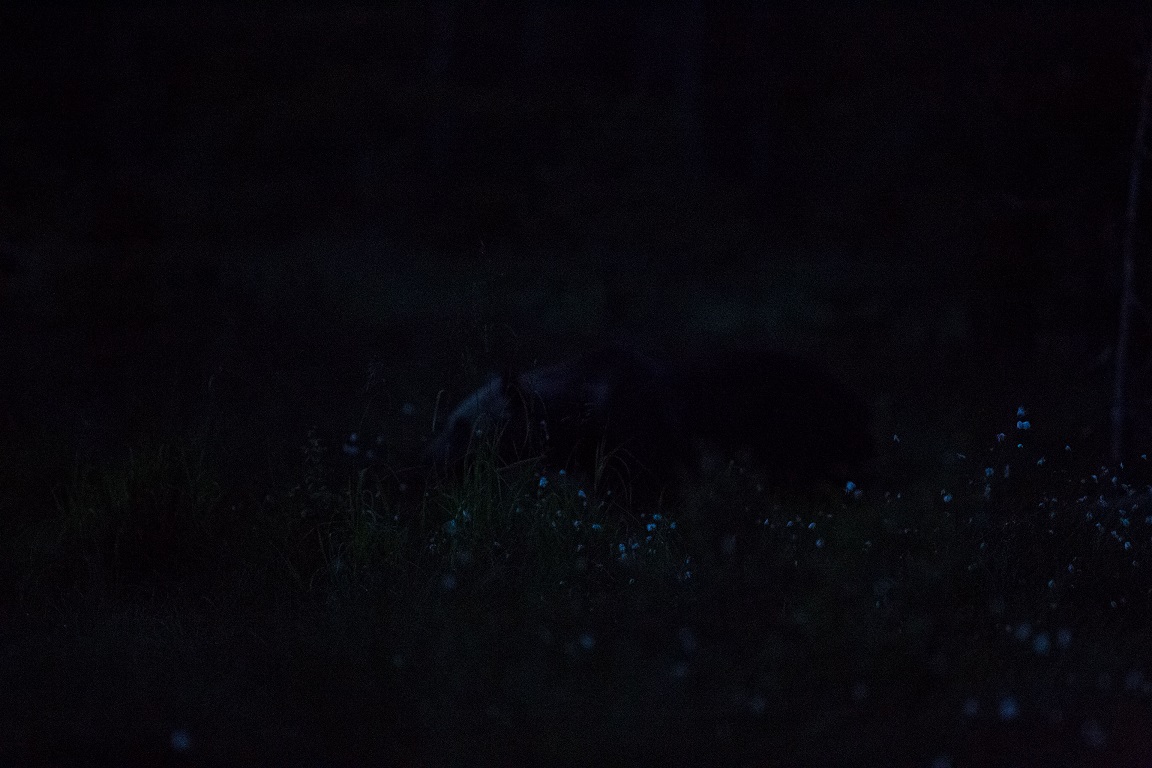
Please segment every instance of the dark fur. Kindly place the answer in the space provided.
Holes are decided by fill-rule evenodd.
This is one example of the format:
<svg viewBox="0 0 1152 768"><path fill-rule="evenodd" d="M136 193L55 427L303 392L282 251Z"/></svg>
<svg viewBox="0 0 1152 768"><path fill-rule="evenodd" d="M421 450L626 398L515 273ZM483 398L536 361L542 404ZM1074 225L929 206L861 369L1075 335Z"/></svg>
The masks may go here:
<svg viewBox="0 0 1152 768"><path fill-rule="evenodd" d="M797 356L776 352L750 352L729 351L689 362L678 385L684 401L691 406L684 410L684 425L694 442L698 455L707 454L728 459L745 454L777 484L808 485L823 479L842 480L861 470L872 457L873 448L867 409L862 401L816 364Z"/></svg>
<svg viewBox="0 0 1152 768"><path fill-rule="evenodd" d="M429 462L452 471L461 469L486 440L504 463L537 459L548 469L566 468L590 484L597 481L655 498L665 489L676 491L684 481L701 476L705 465L734 458L747 458L775 484L810 484L824 478L839 479L871 457L866 408L822 369L798 357L774 352L730 352L665 363L616 345L572 357L555 365L533 369L517 376L495 377L459 404L425 454Z"/></svg>

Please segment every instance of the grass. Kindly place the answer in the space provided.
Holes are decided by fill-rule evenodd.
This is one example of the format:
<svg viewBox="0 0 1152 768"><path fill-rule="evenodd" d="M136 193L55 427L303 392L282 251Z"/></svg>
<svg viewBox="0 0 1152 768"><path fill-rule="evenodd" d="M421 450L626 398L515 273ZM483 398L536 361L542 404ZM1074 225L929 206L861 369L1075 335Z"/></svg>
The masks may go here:
<svg viewBox="0 0 1152 768"><path fill-rule="evenodd" d="M738 465L724 467L675 506L625 510L562 474L541 474L531 461L503 467L488 450L455 480L399 483L393 473L345 464L338 449L311 435L303 442L292 486L229 488L210 446L194 439L147 443L105 464L77 466L52 488L53 504L5 537L4 555L20 586L4 599L12 619L0 632L7 655L0 755L7 761L305 765L365 764L504 765L526 760L559 765L778 764L809 765L1138 765L1152 725L1147 613L1152 592L1152 475L1145 461L1082 473L1069 451L1040 456L1020 429L977 456L953 457L949 487L867 488L861 497L829 486L789 495L763 487Z"/></svg>

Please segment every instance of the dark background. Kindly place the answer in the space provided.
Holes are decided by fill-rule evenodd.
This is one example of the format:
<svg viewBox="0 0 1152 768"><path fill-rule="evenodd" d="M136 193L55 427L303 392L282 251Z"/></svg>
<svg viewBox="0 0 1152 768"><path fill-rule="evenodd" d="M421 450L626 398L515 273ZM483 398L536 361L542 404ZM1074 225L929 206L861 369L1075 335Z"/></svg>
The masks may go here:
<svg viewBox="0 0 1152 768"><path fill-rule="evenodd" d="M737 345L800 351L824 365L866 401L880 448L878 486L939 506L948 457L989 447L1026 406L1036 444L1069 445L1083 467L1103 460L1119 299L1119 249L1152 16L1147 12L1039 6L906 11L767 7L766 3L463 2L449 0L368 7L0 9L0 533L10 542L0 578L24 574L23 532L81 509L86 468L111 466L109 484L147 464L140 446L207 445L226 519L301 508L302 448L338 456L348 434L380 435L385 465L410 469L446 408L496 370L552 362L596 344L620 341L666 358ZM298 588L331 626L309 635L301 609L276 594L259 633L248 631L249 605L221 588L221 622L194 581L187 602L169 605L152 580L120 578L124 603L54 575L58 563L0 595L0 610L21 616L6 673L39 702L42 742L54 744L62 721L83 750L120 726L167 733L169 714L138 726L163 691L225 720L232 716L188 681L136 625L161 626L203 670L204 691L234 687L261 745L302 743L318 712L319 752L354 744L363 714L356 703L389 697L370 686L395 674L368 632L343 631L345 616L303 582ZM485 648L503 649L510 634L482 614L457 639L477 657L455 668L429 655L431 702L450 702L490 668ZM452 647L461 623L424 607L364 621L395 647ZM1148 443L1149 323L1139 311L1132 343L1132 451ZM705 611L697 625L716 634L718 667L762 653L763 645L738 646L747 611L737 606L731 633ZM343 659L372 659L385 673L362 674L352 661L305 676L302 647ZM74 699L74 673L111 658L69 718L52 709ZM157 675L105 705L106 687L144 660ZM901 737L905 711L868 705L893 731L858 729L886 747ZM1136 225L1137 297L1148 297L1146 204ZM442 738L457 721L393 702L400 714ZM1087 618L1083 645L1109 655L1112 624ZM462 765L486 720L474 718L453 744ZM955 579L942 565L940 580L891 577L934 596ZM779 652L766 658L796 672L801 699L808 667ZM16 732L28 707L11 702L0 732ZM347 708L298 704L320 689ZM940 551L926 547L926 563L960 549L942 533ZM257 550L205 533L239 559ZM812 645L800 634L780 647L801 657ZM300 515L260 529L296 534ZM40 551L71 565L70 549L50 543ZM1004 636L1001 606L980 630ZM915 673L948 658L926 647ZM218 728L243 742L249 727L227 721ZM929 600L933 616L968 615ZM648 631L641 611L634 637L676 635ZM477 645L475 625L491 629L490 645ZM621 642L616 679L630 679ZM60 678L45 689L27 668ZM843 583L871 585L845 565ZM258 575L234 592L261 592ZM925 707L921 721L951 722ZM816 728L811 743L838 743ZM977 666L995 684L1000 667Z"/></svg>
<svg viewBox="0 0 1152 768"><path fill-rule="evenodd" d="M1070 437L1099 433L1116 322L1118 246L1135 126L1147 15L1113 11L972 9L927 11L770 10L759 4L436 3L366 8L5 10L0 21L3 111L0 117L0 240L4 243L2 425L90 448L123 442L129 432L180 419L206 389L242 404L246 431L298 437L311 426L350 430L366 389L389 401L378 417L386 422L403 403L416 404L409 442L426 439L436 391L455 397L509 357L526 364L618 337L664 354L730 339L808 351L868 395L881 431L916 430L941 437L1010 416L1020 403L1038 407ZM1146 333L1140 324L1134 364L1145 362Z"/></svg>

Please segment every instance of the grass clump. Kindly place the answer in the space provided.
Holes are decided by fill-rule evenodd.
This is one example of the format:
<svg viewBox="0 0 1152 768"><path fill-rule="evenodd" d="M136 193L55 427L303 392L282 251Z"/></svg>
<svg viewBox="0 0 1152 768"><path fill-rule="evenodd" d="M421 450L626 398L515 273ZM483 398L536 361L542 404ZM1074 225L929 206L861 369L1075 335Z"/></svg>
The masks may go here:
<svg viewBox="0 0 1152 768"><path fill-rule="evenodd" d="M230 538L231 524L222 505L222 492L204 451L188 446L144 444L128 452L126 457L101 466L75 466L66 482L54 490L54 513L27 536L28 566L24 590L46 599L68 599L75 596L126 597L135 592L153 595L203 586L195 582L214 572Z"/></svg>
<svg viewBox="0 0 1152 768"><path fill-rule="evenodd" d="M45 648L61 671L8 679L10 689L27 692L44 712L69 697L71 680L116 691L115 721L94 709L86 714L101 728L138 728L133 738L161 757L173 748L146 728L167 727L221 759L245 748L283 754L284 746L238 734L237 721L257 731L282 717L304 736L278 731L285 744L319 760L339 748L365 763L429 754L437 764L466 764L487 753L552 764L742 762L771 755L791 764L1123 764L1152 715L1152 672L1145 657L1152 583L1146 575L1152 536L1152 474L1143 458L1123 467L1081 469L1073 451L1039 452L1021 429L984 452L951 457L941 487L892 476L890 490L776 489L734 462L687 491L679 502L629 507L567 473L549 471L532 461L504 464L490 445L454 476L417 478L377 467L349 467L326 442L312 435L294 460L292 484L227 487L211 451L154 443L104 465L76 469L56 488L55 505L21 540L21 630L7 636L17 658L38 659ZM51 744L55 720L7 710L7 717ZM68 737L79 751L100 738L96 726ZM156 700L177 716L156 725ZM124 678L125 657L139 670Z"/></svg>

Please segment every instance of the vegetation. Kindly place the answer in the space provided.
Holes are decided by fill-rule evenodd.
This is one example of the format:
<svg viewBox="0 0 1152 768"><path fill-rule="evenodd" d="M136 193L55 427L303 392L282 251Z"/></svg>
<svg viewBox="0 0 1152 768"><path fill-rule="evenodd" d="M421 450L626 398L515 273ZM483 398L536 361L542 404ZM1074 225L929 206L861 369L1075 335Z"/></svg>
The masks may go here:
<svg viewBox="0 0 1152 768"><path fill-rule="evenodd" d="M484 451L462 477L405 488L387 470L349 465L336 447L310 435L298 459L296 484L278 488L225 488L210 449L194 441L144 445L117 461L79 467L55 484L52 513L5 536L5 560L20 576L3 636L8 655L6 718L22 735L4 746L6 760L33 754L71 763L179 758L201 765L244 759L263 764L315 764L339 755L350 764L431 760L433 764L691 764L718 755L727 763L967 765L1134 764L1151 719L1145 614L1152 589L1152 493L1147 462L1080 475L1071 452L1036 453L1024 414L982 457L952 456L948 487L813 489L788 496L757 484L754 473L734 464L720 469L679 505L635 511L589 493L572 479L530 465L502 466Z"/></svg>
<svg viewBox="0 0 1152 768"><path fill-rule="evenodd" d="M114 5L80 14L11 4L0 11L0 56L6 56L0 185L0 765L476 765L1147 766L1152 734L1148 661L1152 484L1149 468L1147 281L1135 266L1147 227L1138 202L1145 119L1133 120L1148 14L967 8L908 14L832 8L785 14L768 4L440 3L348 8L163 12ZM466 473L445 481L414 465L444 407L494 371L535 365L620 339L658 355L745 341L818 359L861 394L889 443L877 474L852 487L771 488L754 466L724 465L676 500L634 505L627 486L479 456Z"/></svg>

